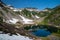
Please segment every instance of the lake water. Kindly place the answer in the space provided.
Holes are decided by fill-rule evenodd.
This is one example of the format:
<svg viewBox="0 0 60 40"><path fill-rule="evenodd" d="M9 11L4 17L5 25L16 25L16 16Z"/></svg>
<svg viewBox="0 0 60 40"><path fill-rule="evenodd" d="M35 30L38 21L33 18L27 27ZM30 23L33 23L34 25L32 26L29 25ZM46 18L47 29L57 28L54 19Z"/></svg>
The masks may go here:
<svg viewBox="0 0 60 40"><path fill-rule="evenodd" d="M49 26L42 25L40 26L34 26L30 27L32 26L26 27L24 28L27 30L31 30L33 32L30 32L34 35L41 37L45 37L51 34L51 30L53 30L51 28L53 27Z"/></svg>
<svg viewBox="0 0 60 40"><path fill-rule="evenodd" d="M45 37L51 34L49 31L42 29L38 29L40 30L33 31L32 34L40 37Z"/></svg>

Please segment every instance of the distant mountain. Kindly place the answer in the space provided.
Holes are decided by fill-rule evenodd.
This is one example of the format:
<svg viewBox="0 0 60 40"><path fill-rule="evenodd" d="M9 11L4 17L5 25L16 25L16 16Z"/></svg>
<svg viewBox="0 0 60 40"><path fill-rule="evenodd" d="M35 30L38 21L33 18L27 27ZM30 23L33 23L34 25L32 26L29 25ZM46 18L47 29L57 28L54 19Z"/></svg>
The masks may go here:
<svg viewBox="0 0 60 40"><path fill-rule="evenodd" d="M46 23L57 26L60 26L60 6L57 6L53 8L52 11L48 16L48 18L47 16L45 20L48 22Z"/></svg>
<svg viewBox="0 0 60 40"><path fill-rule="evenodd" d="M40 21L43 22L43 25L44 24L49 24L53 25L60 26L60 5L53 8L45 8L45 9L41 11L35 8L29 8L31 7L18 9L11 6L5 5L4 3L0 2L0 19L4 18L3 19L3 21L8 22L6 23L10 23L14 22L14 24L18 22L20 22L25 23L23 22L27 23L31 22L30 23L33 22L31 23L38 21L39 23ZM29 21L24 21L27 19L29 20ZM32 21L31 21L30 20L34 20ZM0 21L1 21L2 20L0 20ZM43 21L43 20L44 20L45 21ZM40 24L41 24L42 23L40 23ZM41 21L41 20L42 20L42 21Z"/></svg>

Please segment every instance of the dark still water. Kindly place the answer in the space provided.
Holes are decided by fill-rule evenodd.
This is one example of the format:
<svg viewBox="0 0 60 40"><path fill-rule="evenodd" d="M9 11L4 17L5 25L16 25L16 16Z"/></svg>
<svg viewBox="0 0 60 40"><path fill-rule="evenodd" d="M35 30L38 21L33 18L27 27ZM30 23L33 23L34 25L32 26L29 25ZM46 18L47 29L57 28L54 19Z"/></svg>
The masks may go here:
<svg viewBox="0 0 60 40"><path fill-rule="evenodd" d="M37 36L40 37L45 37L51 34L52 33L57 33L60 29L56 28L55 26L43 25L36 25L38 26L32 25L34 26L30 26L23 28L30 31L31 31L32 34Z"/></svg>
<svg viewBox="0 0 60 40"><path fill-rule="evenodd" d="M33 31L32 34L40 37L45 37L51 34L49 31L42 29L38 29L40 30Z"/></svg>

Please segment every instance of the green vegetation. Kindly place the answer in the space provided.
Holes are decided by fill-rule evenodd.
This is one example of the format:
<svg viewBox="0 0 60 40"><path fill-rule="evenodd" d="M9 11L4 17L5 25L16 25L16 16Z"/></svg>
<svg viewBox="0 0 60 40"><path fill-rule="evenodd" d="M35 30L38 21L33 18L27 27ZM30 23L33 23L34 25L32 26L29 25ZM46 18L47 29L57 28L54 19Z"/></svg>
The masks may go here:
<svg viewBox="0 0 60 40"><path fill-rule="evenodd" d="M42 40L51 40L47 37L41 37Z"/></svg>
<svg viewBox="0 0 60 40"><path fill-rule="evenodd" d="M56 6L58 7L53 8L50 14L49 12L47 16L42 23L45 24L49 24L57 26L60 26L60 6Z"/></svg>
<svg viewBox="0 0 60 40"><path fill-rule="evenodd" d="M52 35L54 35L60 37L60 34L56 33L52 33Z"/></svg>
<svg viewBox="0 0 60 40"><path fill-rule="evenodd" d="M20 12L18 11L18 12L15 12L10 9L7 8L2 8L4 12L5 11L6 13L4 13L2 11L0 11L0 26L1 28L3 27L4 30L3 30L4 32L8 32L13 34L16 33L18 31L18 33L20 33L20 31L23 31L21 34L24 33L24 30L21 29L20 28L17 28L17 29L15 28L15 26L6 23L2 23L3 21L4 14L8 15L9 18L9 14L12 19L12 17L16 17L17 18L17 17L20 18L20 17L18 17L18 15L21 15L27 18L29 18L34 20L35 19L35 15L39 16L41 19L42 17L46 17L44 20L37 25L37 26L34 25L32 26L30 25L30 26L27 26L25 27L26 30L29 30L29 29L40 29L40 28L45 28L50 31L53 34L58 36L60 36L60 6L57 6L57 7L50 9L50 8L46 8L48 11L40 11L40 12L37 12L37 11L30 11L26 9L22 10L22 12ZM52 26L48 26L50 23ZM58 28L54 26L58 26ZM1 25L3 26L1 27ZM44 27L42 25L44 25ZM11 28L9 29L9 27ZM46 40L48 40L48 38ZM11 29L13 29L11 30ZM7 31L7 30L9 30ZM16 30L18 30L16 31ZM1 24L2 23L2 24ZM12 31L13 30L13 31ZM45 39L45 38L44 38Z"/></svg>
<svg viewBox="0 0 60 40"><path fill-rule="evenodd" d="M0 23L2 23L3 22L3 18L1 16L0 18Z"/></svg>
<svg viewBox="0 0 60 40"><path fill-rule="evenodd" d="M32 18L31 13L31 12L25 9L24 10L23 9L21 13L24 15L28 18Z"/></svg>

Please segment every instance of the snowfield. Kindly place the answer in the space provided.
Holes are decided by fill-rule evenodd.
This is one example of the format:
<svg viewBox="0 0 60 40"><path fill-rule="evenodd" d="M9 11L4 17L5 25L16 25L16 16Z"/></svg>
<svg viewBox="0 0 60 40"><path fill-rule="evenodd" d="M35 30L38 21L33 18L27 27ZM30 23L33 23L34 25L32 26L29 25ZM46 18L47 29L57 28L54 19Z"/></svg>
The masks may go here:
<svg viewBox="0 0 60 40"><path fill-rule="evenodd" d="M9 36L8 34L0 34L0 40L34 40L29 38L30 37L22 36L18 34L18 36L16 35Z"/></svg>
<svg viewBox="0 0 60 40"><path fill-rule="evenodd" d="M19 15L22 19L22 23L25 24L34 24L33 20L26 18L23 16Z"/></svg>

